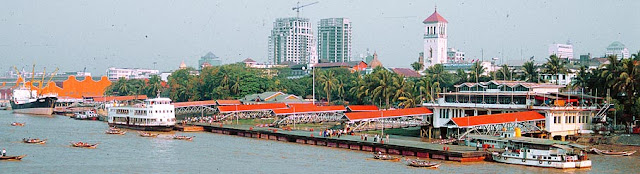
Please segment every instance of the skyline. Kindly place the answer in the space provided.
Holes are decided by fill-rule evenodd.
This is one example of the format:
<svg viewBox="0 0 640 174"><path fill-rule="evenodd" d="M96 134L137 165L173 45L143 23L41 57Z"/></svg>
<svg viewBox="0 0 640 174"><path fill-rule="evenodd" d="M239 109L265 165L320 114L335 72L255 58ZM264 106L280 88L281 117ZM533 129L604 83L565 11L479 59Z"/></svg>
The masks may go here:
<svg viewBox="0 0 640 174"><path fill-rule="evenodd" d="M266 62L268 55L268 37L276 18L296 16L296 12L291 9L297 1L256 2L250 1L191 1L187 4L170 1L113 1L21 2L9 2L0 8L0 27L6 32L0 32L0 61L8 62L0 71L6 71L13 65L30 68L32 63L36 63L38 70L58 67L65 71L81 71L86 66L88 71L96 75L105 75L107 67L154 68L164 71L176 69L182 60L190 66L195 67L199 58L208 52L212 52L222 58L223 63L239 62L249 57L259 62ZM349 18L353 25L353 49L352 60L366 53L367 48L378 53L381 62L388 67L407 67L418 59L418 54L422 49L423 20L433 13L436 4L439 13L449 21L449 46L466 52L467 60L480 59L482 49L486 60L503 55L508 59L503 63L518 64L534 55L537 62L545 60L549 44L572 42L574 46L574 57L588 53L597 56L604 55L605 49L612 42L619 41L625 44L631 53L636 53L640 48L640 33L633 31L640 27L639 14L632 12L640 3L636 1L601 2L597 1L525 2L504 1L487 3L483 1L427 1L383 2L355 1L322 1L301 10L300 16L311 19L313 30L317 35L317 22L324 18L341 17ZM77 62L87 62L79 66ZM313 1L301 1L305 4Z"/></svg>

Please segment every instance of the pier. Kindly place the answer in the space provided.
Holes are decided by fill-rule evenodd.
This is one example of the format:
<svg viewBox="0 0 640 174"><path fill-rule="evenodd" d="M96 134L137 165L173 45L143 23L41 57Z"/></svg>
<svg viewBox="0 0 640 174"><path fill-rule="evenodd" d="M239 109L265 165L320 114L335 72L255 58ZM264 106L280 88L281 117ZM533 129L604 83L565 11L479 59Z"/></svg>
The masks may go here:
<svg viewBox="0 0 640 174"><path fill-rule="evenodd" d="M388 142L372 142L373 137L369 137L369 141L360 140L360 136L344 135L339 138L335 137L323 137L319 134L319 130L314 131L296 130L286 130L269 127L256 127L249 125L230 125L218 124L196 123L195 122L187 125L204 127L204 131L222 134L251 138L258 138L262 139L312 145L373 152L381 152L394 155L413 156L423 158L427 158L463 162L483 161L487 152L482 151L478 151L473 147L435 144L417 141L397 139L392 139Z"/></svg>

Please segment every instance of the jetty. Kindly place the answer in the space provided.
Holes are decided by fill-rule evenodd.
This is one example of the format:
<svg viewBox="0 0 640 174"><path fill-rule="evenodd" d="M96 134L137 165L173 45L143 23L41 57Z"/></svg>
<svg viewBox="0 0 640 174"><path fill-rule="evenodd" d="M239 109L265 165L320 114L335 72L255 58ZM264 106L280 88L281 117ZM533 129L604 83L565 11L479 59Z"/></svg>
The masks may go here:
<svg viewBox="0 0 640 174"><path fill-rule="evenodd" d="M373 137L369 137L369 141L364 141L358 136L344 135L339 138L335 136L333 137L323 137L318 130L287 130L270 127L260 127L248 125L240 125L197 123L188 123L187 125L202 127L205 131L210 132L228 135L233 135L243 137L296 143L347 149L371 152L381 152L394 155L413 156L419 157L452 161L465 162L483 161L488 153L484 151L477 151L475 147L429 143L418 141L396 139L392 139L388 142L372 142Z"/></svg>

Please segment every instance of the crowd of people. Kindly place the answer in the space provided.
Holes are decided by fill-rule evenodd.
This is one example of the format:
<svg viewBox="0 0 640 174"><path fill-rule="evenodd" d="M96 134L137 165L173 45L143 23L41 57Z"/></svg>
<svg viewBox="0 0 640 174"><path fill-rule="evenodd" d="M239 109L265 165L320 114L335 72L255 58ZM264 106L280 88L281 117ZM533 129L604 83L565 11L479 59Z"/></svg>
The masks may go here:
<svg viewBox="0 0 640 174"><path fill-rule="evenodd" d="M320 132L320 135L324 137L335 137L339 138L343 135L344 135L348 134L353 133L350 129L351 128L348 128L344 129L325 129L324 131Z"/></svg>
<svg viewBox="0 0 640 174"><path fill-rule="evenodd" d="M195 117L185 117L183 121L183 123L212 123L217 121L220 116L214 115L215 116L211 116Z"/></svg>

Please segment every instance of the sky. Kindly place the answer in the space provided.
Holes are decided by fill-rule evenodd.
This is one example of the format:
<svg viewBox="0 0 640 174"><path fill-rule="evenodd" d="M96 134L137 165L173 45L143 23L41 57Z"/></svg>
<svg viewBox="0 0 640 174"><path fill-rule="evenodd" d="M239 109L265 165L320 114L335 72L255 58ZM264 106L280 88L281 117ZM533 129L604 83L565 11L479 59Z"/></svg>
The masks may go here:
<svg viewBox="0 0 640 174"><path fill-rule="evenodd" d="M23 0L17 1L3 1L0 6L0 72L5 72L16 66L30 70L33 63L39 71L46 67L48 72L57 67L64 71L87 71L97 75L105 75L107 67L136 68L153 68L165 71L176 69L183 60L189 66L197 66L197 59L211 51L226 63L239 62L249 57L259 62L266 62L268 57L268 37L276 18L293 17L297 14L291 9L298 1L272 0L227 0L223 1L203 0L71 0L53 1ZM315 26L321 18L344 17L351 19L353 30L353 60L363 54L377 52L380 60L386 67L408 67L418 59L418 54L423 48L424 19L433 13L435 8L448 22L448 46L466 52L467 60L498 57L499 63L520 64L533 55L538 62L543 62L547 56L549 44L571 42L574 46L574 57L588 53L601 57L610 43L620 41L633 53L637 53L640 47L640 0L619 0L607 1L585 0L525 1L501 0L492 1L476 0L455 0L441 1L425 0L403 1L339 0L318 0L319 3L303 8L299 16L310 18ZM317 0L302 0L301 4L311 3Z"/></svg>

